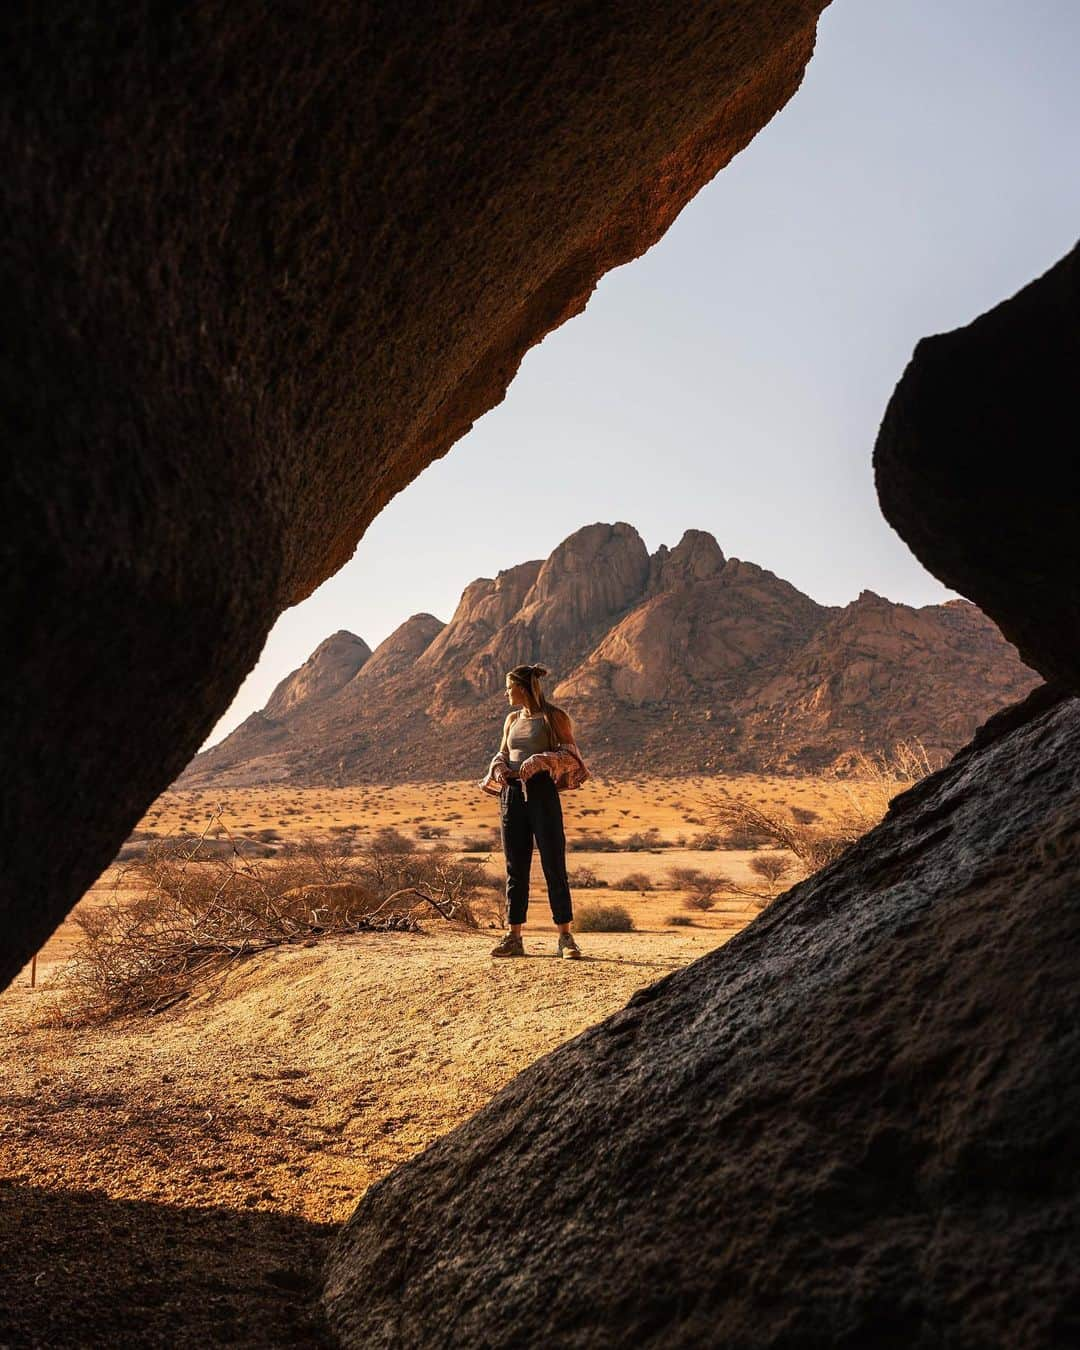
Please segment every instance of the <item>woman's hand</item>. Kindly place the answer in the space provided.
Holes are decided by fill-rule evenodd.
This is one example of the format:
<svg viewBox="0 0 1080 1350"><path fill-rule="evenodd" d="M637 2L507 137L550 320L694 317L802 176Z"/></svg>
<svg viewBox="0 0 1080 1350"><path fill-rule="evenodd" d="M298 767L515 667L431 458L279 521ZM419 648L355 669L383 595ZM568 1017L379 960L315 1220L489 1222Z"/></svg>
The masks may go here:
<svg viewBox="0 0 1080 1350"><path fill-rule="evenodd" d="M496 759L492 773L494 780L501 785L505 785L510 781L517 776L516 771L504 760Z"/></svg>
<svg viewBox="0 0 1080 1350"><path fill-rule="evenodd" d="M543 767L539 761L543 752L536 754L529 756L516 766L518 777L527 782L529 778Z"/></svg>

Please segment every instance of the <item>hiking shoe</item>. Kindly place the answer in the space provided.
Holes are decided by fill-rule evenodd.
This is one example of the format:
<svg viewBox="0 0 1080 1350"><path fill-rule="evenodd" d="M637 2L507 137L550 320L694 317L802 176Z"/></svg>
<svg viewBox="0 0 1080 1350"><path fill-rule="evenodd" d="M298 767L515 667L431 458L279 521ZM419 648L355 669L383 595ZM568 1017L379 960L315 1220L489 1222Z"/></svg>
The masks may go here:
<svg viewBox="0 0 1080 1350"><path fill-rule="evenodd" d="M495 957L524 957L525 953L521 935L508 931L503 938L491 951L490 956Z"/></svg>
<svg viewBox="0 0 1080 1350"><path fill-rule="evenodd" d="M571 933L560 933L557 948L557 955L562 958L579 959L582 955L581 951L574 937Z"/></svg>

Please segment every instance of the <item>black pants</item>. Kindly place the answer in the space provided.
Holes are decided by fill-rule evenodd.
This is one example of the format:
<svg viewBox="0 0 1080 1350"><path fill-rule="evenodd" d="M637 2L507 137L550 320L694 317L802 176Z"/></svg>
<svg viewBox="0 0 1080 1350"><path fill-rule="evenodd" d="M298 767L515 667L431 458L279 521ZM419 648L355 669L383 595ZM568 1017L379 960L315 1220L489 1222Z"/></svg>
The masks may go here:
<svg viewBox="0 0 1080 1350"><path fill-rule="evenodd" d="M533 775L528 781L526 798L520 781L512 780L500 789L500 829L507 869L506 893L508 905L508 923L514 924L525 923L528 905L530 873L534 835L538 846L553 918L556 924L570 922L574 916L565 860L565 838L560 797L550 773L543 771Z"/></svg>

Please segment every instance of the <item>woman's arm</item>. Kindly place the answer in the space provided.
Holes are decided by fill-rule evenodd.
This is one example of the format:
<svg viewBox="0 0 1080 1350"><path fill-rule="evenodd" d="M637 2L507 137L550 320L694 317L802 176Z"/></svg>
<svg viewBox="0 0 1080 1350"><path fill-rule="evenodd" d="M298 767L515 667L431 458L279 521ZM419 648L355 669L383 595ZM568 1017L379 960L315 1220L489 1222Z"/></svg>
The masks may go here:
<svg viewBox="0 0 1080 1350"><path fill-rule="evenodd" d="M504 782L511 767L509 757L508 734L514 716L512 712L505 717L499 749L493 760L494 770L494 776L497 782Z"/></svg>
<svg viewBox="0 0 1080 1350"><path fill-rule="evenodd" d="M512 719L515 714L511 713L505 717L502 733L502 737L499 748L498 753L502 755L508 755L509 748L508 745L508 734Z"/></svg>
<svg viewBox="0 0 1080 1350"><path fill-rule="evenodd" d="M567 743L574 744L574 732L571 719L568 714L561 710L551 716L556 736L556 742L560 745Z"/></svg>

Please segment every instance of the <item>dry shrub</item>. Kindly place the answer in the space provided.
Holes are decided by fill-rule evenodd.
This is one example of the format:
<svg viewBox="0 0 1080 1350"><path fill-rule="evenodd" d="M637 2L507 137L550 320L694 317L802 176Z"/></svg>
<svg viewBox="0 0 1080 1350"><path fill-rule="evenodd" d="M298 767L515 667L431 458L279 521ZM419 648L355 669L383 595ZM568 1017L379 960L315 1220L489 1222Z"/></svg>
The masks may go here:
<svg viewBox="0 0 1080 1350"><path fill-rule="evenodd" d="M846 757L843 769L836 769L825 775L846 799L846 815L856 825L862 824L861 834L878 824L885 814L892 799L941 766L941 762L935 763L918 738L897 742L889 753L857 751Z"/></svg>
<svg viewBox="0 0 1080 1350"><path fill-rule="evenodd" d="M661 839L658 827L649 827L645 832L638 831L631 833L624 842L623 847L624 851L654 851L666 846L666 842Z"/></svg>
<svg viewBox="0 0 1080 1350"><path fill-rule="evenodd" d="M677 913L669 915L664 922L669 926L694 926L694 922L691 916L687 914Z"/></svg>
<svg viewBox="0 0 1080 1350"><path fill-rule="evenodd" d="M792 875L796 867L795 862L789 857L780 852L774 852L757 857L749 861L749 870L762 880L766 885L776 886L786 878Z"/></svg>
<svg viewBox="0 0 1080 1350"><path fill-rule="evenodd" d="M692 837L689 841L689 848L698 851L715 851L725 846L725 839L716 830L705 830Z"/></svg>
<svg viewBox="0 0 1080 1350"><path fill-rule="evenodd" d="M573 836L567 843L568 851L591 851L612 852L623 851L623 844L613 836L584 831L580 834Z"/></svg>
<svg viewBox="0 0 1080 1350"><path fill-rule="evenodd" d="M199 847L167 839L154 844L147 854L117 872L112 897L102 905L84 910L75 918L83 934L73 957L57 978L64 994L57 1013L68 1024L91 1022L126 1013L158 1011L178 1001L240 959L286 943L312 943L328 935L390 929L416 931L421 907L479 928L478 898L491 879L476 862L451 863L443 855L417 854L411 840L392 839L393 830L365 850L353 848L339 836L331 845L311 838L289 846L272 865L244 858L238 847L230 857L203 858Z"/></svg>
<svg viewBox="0 0 1080 1350"><path fill-rule="evenodd" d="M501 853L501 838L496 835L478 835L462 837L460 851L466 853L490 853L498 849Z"/></svg>
<svg viewBox="0 0 1080 1350"><path fill-rule="evenodd" d="M805 876L805 868L799 861L781 852L775 852L752 859L747 866L757 879L752 885L743 885L728 877L723 878L722 884L725 892L751 899L761 910L797 880Z"/></svg>
<svg viewBox="0 0 1080 1350"><path fill-rule="evenodd" d="M699 868L683 865L674 865L667 868L667 875L670 888L677 890L688 890L692 888L704 877L704 873Z"/></svg>
<svg viewBox="0 0 1080 1350"><path fill-rule="evenodd" d="M417 846L415 840L406 835L395 827L387 825L380 828L374 834L371 847L386 852L398 853L411 852L415 850Z"/></svg>
<svg viewBox="0 0 1080 1350"><path fill-rule="evenodd" d="M701 869L688 866L673 866L668 869L670 888L686 892L683 903L686 908L707 912L715 906L720 883L716 877L705 874Z"/></svg>
<svg viewBox="0 0 1080 1350"><path fill-rule="evenodd" d="M760 880L759 885L743 886L726 877L723 889L752 899L762 908L796 881L803 879L835 860L882 819L892 798L935 769L922 743L917 740L898 742L890 754L856 752L848 757L844 772L835 769L824 775L844 800L825 820L800 808L789 812L763 807L722 787L709 804L716 824L729 832L729 837L740 830L759 837L794 856L794 860L752 859L750 868Z"/></svg>
<svg viewBox="0 0 1080 1350"><path fill-rule="evenodd" d="M589 889L607 886L607 882L598 876L594 869L583 865L567 873L570 886L577 889Z"/></svg>
<svg viewBox="0 0 1080 1350"><path fill-rule="evenodd" d="M641 872L632 872L610 883L612 889L631 891L652 891L654 882L648 874Z"/></svg>
<svg viewBox="0 0 1080 1350"><path fill-rule="evenodd" d="M623 905L611 904L587 903L577 908L573 924L575 930L581 932L622 932L633 931L634 925L632 917L627 909Z"/></svg>
<svg viewBox="0 0 1080 1350"><path fill-rule="evenodd" d="M683 902L685 908L705 912L714 908L718 900L718 893L723 879L711 878L702 878L700 882L688 890Z"/></svg>
<svg viewBox="0 0 1080 1350"><path fill-rule="evenodd" d="M731 850L746 851L758 848L771 843L770 833L750 819L729 819L723 838L725 848Z"/></svg>

